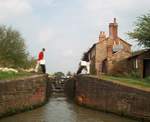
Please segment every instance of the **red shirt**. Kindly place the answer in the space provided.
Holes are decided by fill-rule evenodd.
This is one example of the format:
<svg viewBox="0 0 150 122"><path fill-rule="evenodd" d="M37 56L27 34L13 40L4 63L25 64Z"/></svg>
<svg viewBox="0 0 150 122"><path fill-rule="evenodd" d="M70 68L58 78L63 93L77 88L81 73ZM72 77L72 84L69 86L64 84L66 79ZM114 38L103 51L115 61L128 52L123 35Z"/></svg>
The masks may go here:
<svg viewBox="0 0 150 122"><path fill-rule="evenodd" d="M44 53L41 51L38 56L38 61L42 60L44 57Z"/></svg>

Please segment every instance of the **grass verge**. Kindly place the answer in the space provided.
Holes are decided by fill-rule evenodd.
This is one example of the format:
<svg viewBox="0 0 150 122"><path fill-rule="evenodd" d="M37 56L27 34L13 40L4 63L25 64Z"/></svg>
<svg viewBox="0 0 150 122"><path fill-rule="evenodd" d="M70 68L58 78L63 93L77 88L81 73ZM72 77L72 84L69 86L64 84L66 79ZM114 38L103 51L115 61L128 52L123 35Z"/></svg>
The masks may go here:
<svg viewBox="0 0 150 122"><path fill-rule="evenodd" d="M132 86L143 88L150 88L150 77L149 77L145 79L140 79L132 77L118 76L103 75L102 74L101 79L105 80L114 81L115 82L116 81L127 85Z"/></svg>
<svg viewBox="0 0 150 122"><path fill-rule="evenodd" d="M6 80L19 78L24 76L28 76L32 75L32 73L22 72L20 72L16 73L11 71L7 72L4 72L0 71L0 80Z"/></svg>

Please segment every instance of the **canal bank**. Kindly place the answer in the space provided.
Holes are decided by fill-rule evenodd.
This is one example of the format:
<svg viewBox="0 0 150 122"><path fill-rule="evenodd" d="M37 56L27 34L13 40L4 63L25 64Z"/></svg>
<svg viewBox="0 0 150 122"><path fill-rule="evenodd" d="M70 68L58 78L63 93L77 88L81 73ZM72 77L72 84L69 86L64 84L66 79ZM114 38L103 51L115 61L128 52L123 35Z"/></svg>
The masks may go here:
<svg viewBox="0 0 150 122"><path fill-rule="evenodd" d="M49 100L45 105L31 111L29 111L11 116L1 119L0 122L139 122L134 120L133 120L122 117L116 116L117 115L102 112L89 109L79 106L70 101L69 102L63 93L53 93L51 96L51 98Z"/></svg>
<svg viewBox="0 0 150 122"><path fill-rule="evenodd" d="M137 122L123 117L120 117L109 113L114 113L122 116L129 116L133 118L137 118L141 120L138 122L145 121L149 122L149 110L150 100L149 102L150 95L148 91L141 91L141 89L137 89L108 81L103 81L97 78L88 76L78 76L68 80L65 84L65 91L70 98L76 101L77 104L82 105L79 106L69 101L67 99L62 92L55 92L50 96L50 100L48 102L47 100L51 92L52 85L53 79L48 78L46 75L36 75L31 77L10 81L1 81L0 86L1 93L0 91L1 98L0 111L2 112L1 116L17 113L24 111L28 109L33 109L34 107L41 106L35 110L29 111L12 116L1 119L0 122L16 122L52 122L60 122L58 121L65 122ZM103 112L97 111L85 108L81 106L85 106L90 108L105 111ZM43 107L42 105L47 101L47 103ZM77 111L81 109L81 113L77 113L80 111Z"/></svg>
<svg viewBox="0 0 150 122"><path fill-rule="evenodd" d="M83 75L78 75L80 76L76 76L68 81L68 83L66 83L65 90L67 94L71 99L75 99L76 103L82 106L91 107L89 108L95 109L106 112L114 113L118 115L123 116L129 117L140 120L140 121L149 122L150 120L150 90L145 90L138 88L136 88L114 82L103 80L100 79L95 77Z"/></svg>
<svg viewBox="0 0 150 122"><path fill-rule="evenodd" d="M38 75L34 75L25 77L23 78L19 78L15 80L0 80L0 117L2 117L10 115L17 113L19 113L23 111L30 110L34 108L38 107L46 103L47 99L47 95L48 91L47 92L48 82L47 75L39 74Z"/></svg>

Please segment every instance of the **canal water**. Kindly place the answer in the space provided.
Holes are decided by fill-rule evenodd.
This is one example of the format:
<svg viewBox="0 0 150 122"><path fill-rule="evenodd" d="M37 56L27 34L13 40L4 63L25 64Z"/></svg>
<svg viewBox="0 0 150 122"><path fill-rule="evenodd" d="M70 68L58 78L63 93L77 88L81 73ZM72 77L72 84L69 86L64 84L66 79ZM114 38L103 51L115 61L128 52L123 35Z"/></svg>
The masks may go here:
<svg viewBox="0 0 150 122"><path fill-rule="evenodd" d="M1 119L0 122L137 122L137 121L121 117L111 114L93 110L78 106L72 102L69 102L63 94L58 93L52 95L48 103L44 106L31 111L26 112L15 115L5 118Z"/></svg>

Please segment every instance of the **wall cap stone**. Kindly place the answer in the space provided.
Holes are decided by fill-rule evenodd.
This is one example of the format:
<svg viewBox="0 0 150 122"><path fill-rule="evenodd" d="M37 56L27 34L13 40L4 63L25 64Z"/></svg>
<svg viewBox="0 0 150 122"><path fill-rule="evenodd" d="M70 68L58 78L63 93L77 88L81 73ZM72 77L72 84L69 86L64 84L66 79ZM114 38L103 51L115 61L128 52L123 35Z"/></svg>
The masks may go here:
<svg viewBox="0 0 150 122"><path fill-rule="evenodd" d="M0 80L0 83L4 83L13 82L14 81L15 82L16 81L20 81L32 79L36 78L40 77L39 78L44 76L47 77L49 76L46 74L34 74L30 76L25 76L14 79L10 79L6 80L8 79L2 80Z"/></svg>

